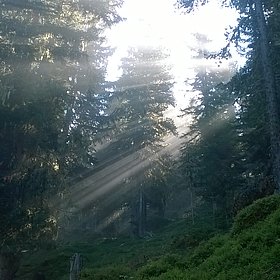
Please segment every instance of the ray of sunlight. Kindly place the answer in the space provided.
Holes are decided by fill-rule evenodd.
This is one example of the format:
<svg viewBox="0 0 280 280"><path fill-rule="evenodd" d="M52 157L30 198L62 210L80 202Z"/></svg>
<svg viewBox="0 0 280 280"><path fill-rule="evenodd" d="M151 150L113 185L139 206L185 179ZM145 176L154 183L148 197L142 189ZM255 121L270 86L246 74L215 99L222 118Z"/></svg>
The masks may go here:
<svg viewBox="0 0 280 280"><path fill-rule="evenodd" d="M172 118L177 126L179 135L187 131L190 117L178 118L181 109L187 107L189 100L197 94L191 91L191 86L185 82L194 78L196 68L204 64L210 64L214 67L218 67L215 61L194 58L197 45L195 34L205 34L209 40L207 47L209 51L217 51L225 45L225 28L235 25L237 15L234 10L227 8L221 9L217 3L207 4L191 14L185 14L175 8L174 1L170 0L128 0L124 4L119 13L127 19L113 27L106 34L109 43L116 51L109 61L107 79L112 81L117 80L121 73L120 69L121 59L126 56L129 47L159 47L167 50L169 54L166 63L171 65L171 73L175 81L173 92L176 99L177 107L168 109L166 116ZM171 135L164 139L164 145L157 154L152 153L147 157L143 157L143 151L135 152L110 163L96 172L75 184L69 196L69 200L79 210L95 203L101 198L107 197L108 203L123 194L120 187L129 178L144 172L150 166L152 161L162 155L168 153L174 156L178 155L182 139L177 136ZM218 66L227 68L232 61L242 61L236 53L231 60L223 62ZM108 222L118 216L113 215Z"/></svg>

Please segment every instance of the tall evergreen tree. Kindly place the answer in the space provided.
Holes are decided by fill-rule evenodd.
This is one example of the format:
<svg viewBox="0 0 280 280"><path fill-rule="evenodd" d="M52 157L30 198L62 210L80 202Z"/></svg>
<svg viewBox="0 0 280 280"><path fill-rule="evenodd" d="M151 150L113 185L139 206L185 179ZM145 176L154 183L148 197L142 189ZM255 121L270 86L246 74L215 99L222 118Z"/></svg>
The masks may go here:
<svg viewBox="0 0 280 280"><path fill-rule="evenodd" d="M148 160L153 161L151 154L155 152L159 147L164 137L169 133L175 133L175 126L172 120L164 115L167 109L174 105L174 98L172 92L173 82L166 61L166 56L162 49L143 48L131 48L128 53L127 57L123 58L121 67L122 71L122 77L112 85L114 89L111 96L111 105L110 109L112 117L115 121L116 128L112 140L115 147L121 152L128 151L132 152L143 149L148 149ZM143 237L145 232L147 196L144 193L143 178L139 180L138 189L138 194L131 206L133 213L133 224L137 229L133 230L136 235Z"/></svg>
<svg viewBox="0 0 280 280"><path fill-rule="evenodd" d="M0 53L1 60L0 67L0 142L1 146L0 157L0 204L1 212L0 217L2 225L0 232L2 249L6 246L18 248L23 244L28 247L28 240L32 242L43 238L50 239L56 224L55 217L50 212L51 206L49 198L59 191L63 179L75 166L92 162L92 143L96 140L98 131L102 124L103 118L99 112L104 109L104 102L100 96L101 88L105 76L104 65L109 52L101 46L103 41L101 34L104 28L119 20L115 10L119 1L32 1L2 0L0 15L1 36ZM93 57L90 61L87 50L91 41Z"/></svg>
<svg viewBox="0 0 280 280"><path fill-rule="evenodd" d="M198 92L197 96L193 98L192 102L183 112L192 116L192 122L189 130L186 134L186 141L182 148L182 155L181 160L183 173L186 179L186 183L190 190L202 195L206 201L212 202L213 215L216 220L217 212L226 214L225 219L230 213L230 204L234 193L235 185L238 185L237 177L238 163L239 156L237 147L238 139L238 134L235 128L235 118L234 95L228 89L225 84L233 74L235 69L234 65L227 69L209 64L209 61L205 58L208 54L206 47L208 41L205 36L197 35L198 45L197 55L196 58L202 61L196 69L197 73L192 86L192 90Z"/></svg>
<svg viewBox="0 0 280 280"><path fill-rule="evenodd" d="M279 109L276 92L277 88L275 84L275 77L277 77L277 67L274 66L278 64L277 55L277 43L278 33L275 27L279 13L278 5L273 1L251 0L242 1L236 0L231 0L227 1L221 1L225 4L229 4L238 10L240 14L238 25L230 35L229 40L234 42L241 47L245 40L249 43L252 50L251 54L258 57L258 62L257 64L262 74L258 78L262 80L262 93L265 97L267 120L267 124L266 126L270 141L270 156L272 168L272 174L274 178L276 189L278 192L280 188L280 146ZM196 5L198 3L204 4L209 2L208 0L198 1L185 1L183 0L178 2L189 9L193 9ZM228 49L226 47L220 54L224 54L228 53Z"/></svg>
<svg viewBox="0 0 280 280"><path fill-rule="evenodd" d="M166 57L161 49L142 48L138 49L131 48L127 57L123 59L121 68L123 73L119 80L114 85L115 89L112 95L111 108L113 117L116 121L116 131L114 137L117 141L116 144L123 149L127 149L132 148L136 150L157 143L158 145L165 135L171 132L175 133L175 127L172 120L164 115L169 107L174 105L174 98L172 93L173 81L165 61Z"/></svg>

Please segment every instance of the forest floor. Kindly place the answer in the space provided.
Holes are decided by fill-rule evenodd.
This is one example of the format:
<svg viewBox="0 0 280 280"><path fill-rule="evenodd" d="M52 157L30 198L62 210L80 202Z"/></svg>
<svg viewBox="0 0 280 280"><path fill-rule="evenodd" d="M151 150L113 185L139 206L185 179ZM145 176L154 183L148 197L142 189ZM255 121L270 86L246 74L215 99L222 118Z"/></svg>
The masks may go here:
<svg viewBox="0 0 280 280"><path fill-rule="evenodd" d="M80 279L85 280L151 279L158 279L163 280L167 279L218 280L253 280L280 279L280 196L272 196L257 201L250 206L242 210L237 216L232 226L227 232L213 231L209 225L200 223L193 225L188 220L183 220L172 223L153 236L145 239L134 239L122 237L114 238L94 238L85 242L58 245L55 249L41 250L27 255L23 260L17 279L22 280L30 280L34 271L42 271L46 276L46 280L60 280L69 279L69 261L71 256L77 252L82 254L84 261L84 268Z"/></svg>

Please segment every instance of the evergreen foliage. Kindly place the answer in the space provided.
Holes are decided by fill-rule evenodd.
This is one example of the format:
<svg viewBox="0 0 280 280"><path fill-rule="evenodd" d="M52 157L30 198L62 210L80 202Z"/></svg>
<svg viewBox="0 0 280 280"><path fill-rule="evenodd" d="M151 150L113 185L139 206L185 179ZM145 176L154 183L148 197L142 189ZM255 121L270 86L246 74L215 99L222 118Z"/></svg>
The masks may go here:
<svg viewBox="0 0 280 280"><path fill-rule="evenodd" d="M278 8L280 7L272 1L242 1L235 0L231 1L222 1L223 4L228 4L237 9L240 14L237 27L227 32L228 45L218 54L210 54L209 57L221 57L230 56L230 46L233 42L238 48L239 52L246 53L248 60L244 68L238 72L229 84L229 91L234 98L238 109L236 112L237 125L235 129L239 136L240 159L242 162L242 170L240 170L240 177L245 179L245 185L255 185L266 176L273 176L276 190L278 189L279 181L279 159L280 153L278 149L279 145L279 111L276 93L277 87L275 83L278 71L277 65L279 61L278 57L277 44L278 33L275 29L275 23L279 17ZM207 3L211 1L178 1L184 6L189 9L194 9L195 5Z"/></svg>
<svg viewBox="0 0 280 280"><path fill-rule="evenodd" d="M97 140L97 133L104 125L104 117L99 113L105 107L102 94L105 72L104 64L109 53L102 45L104 40L100 33L106 27L120 20L115 10L120 1L103 1L91 3L87 1L24 1L5 0L1 2L0 22L1 30L0 54L1 58L0 73L0 141L1 145L0 162L1 223L1 246L14 246L18 248L23 244L28 248L27 241L38 240L42 237L47 239L52 238L55 233L56 223L55 211L52 207L50 198L60 192L64 177L79 165L89 165L93 163L94 155L93 145ZM91 46L92 58L88 57L88 48Z"/></svg>
<svg viewBox="0 0 280 280"><path fill-rule="evenodd" d="M195 34L198 43L196 58L206 62L206 57L223 59L231 56L230 47L232 43L247 57L247 64L239 70L232 64L227 72L220 66L215 67L204 64L197 67L195 80L187 82L197 94L183 113L193 119L185 135L179 164L166 155L150 160L151 155L161 151L163 138L171 133L176 134L176 128L172 119L166 117L166 113L174 104L173 81L164 51L157 48L131 48L121 66L122 74L118 81L109 84L105 80L107 60L112 50L105 46L104 30L121 20L116 10L122 3L118 0L98 1L78 0L0 0L0 224L0 279L13 279L19 266L20 253L37 247L53 246L58 230L59 202L72 175L82 168L95 166L96 160L95 144L106 138L111 143L105 148L103 163L106 167L106 154L111 160L138 152L143 158L136 164L148 161L141 173L125 180L123 189L119 188L115 193L122 197L107 197L105 192L93 203L89 198L83 212L102 207L100 217L107 218L117 209L130 208L135 215L136 235L143 239L135 241L126 239L107 240L95 239L99 244L94 247L84 244L52 251L41 264L36 253L28 253L30 258L17 276L21 279L30 279L34 265L53 279L67 279L66 264L71 254L81 249L93 262L83 271L82 279L273 279L279 279L279 241L280 201L277 195L265 197L280 189L280 131L279 127L280 51L280 4L275 0L234 0L222 1L223 5L230 5L239 11L238 26L227 32L228 45L216 54L208 52L205 47L209 42L206 36ZM167 200L182 186L191 193L190 215L179 225L164 219ZM179 5L190 11L211 1L179 0ZM147 222L147 209L155 214ZM157 233L156 237L151 233L149 237L145 236L147 229ZM231 226L229 234L220 233ZM128 181L134 186L128 192ZM165 232L158 234L166 223ZM115 226L109 220L108 225Z"/></svg>
<svg viewBox="0 0 280 280"><path fill-rule="evenodd" d="M171 247L175 237L179 238L184 230L189 229L189 233L194 239L197 235L197 231L191 231L192 226L185 221L168 226L153 238L146 240L134 240L121 238L113 239L98 239L94 242L69 246L52 251L35 253L27 258L18 279L27 279L34 265L38 271L44 271L46 275L60 279L67 279L67 273L65 266L69 256L78 249L86 258L85 268L82 273L82 279L124 279L128 278L139 279L215 279L279 279L279 221L280 217L279 196L275 195L257 201L252 205L244 209L237 215L231 232L224 234L217 234L213 237L207 233L198 246L178 251ZM196 229L203 231L205 224L197 224Z"/></svg>
<svg viewBox="0 0 280 280"><path fill-rule="evenodd" d="M131 48L126 58L123 58L121 67L122 71L122 75L118 81L113 84L114 89L112 95L111 107L112 115L116 123L116 128L114 136L116 140L115 145L121 150L132 148L136 150L149 146L160 143L165 135L171 132L175 133L175 127L173 121L169 118L165 117L164 113L170 106L174 106L174 99L172 91L173 83L172 77L168 71L168 66L164 60L166 57L162 49L154 49L146 47L140 48Z"/></svg>
<svg viewBox="0 0 280 280"><path fill-rule="evenodd" d="M214 224L218 214L223 213L225 219L229 219L231 206L235 190L242 180L238 177L242 170L239 162L241 158L240 154L238 132L236 128L235 105L234 96L226 84L231 76L234 72L234 67L232 64L232 69L224 70L218 67L215 67L211 66L201 66L196 69L197 73L194 81L192 84L192 90L198 92L197 96L192 99L190 106L184 109L184 114L191 114L192 120L189 131L185 135L186 142L182 145L181 168L186 180L186 185L208 201L212 202ZM205 55L204 46L208 39L197 35L199 41L201 41L201 45L197 52L201 60Z"/></svg>

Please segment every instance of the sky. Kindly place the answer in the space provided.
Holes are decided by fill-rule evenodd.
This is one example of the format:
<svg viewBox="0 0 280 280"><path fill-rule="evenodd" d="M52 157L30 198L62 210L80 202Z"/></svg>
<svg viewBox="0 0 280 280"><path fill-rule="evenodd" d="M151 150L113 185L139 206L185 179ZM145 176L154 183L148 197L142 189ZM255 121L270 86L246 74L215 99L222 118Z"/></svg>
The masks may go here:
<svg viewBox="0 0 280 280"><path fill-rule="evenodd" d="M108 44L115 48L115 52L109 62L107 80L115 80L122 74L119 70L121 57L125 57L127 49L132 46L158 46L166 48L170 54L168 63L172 65L172 73L175 79L174 94L178 104L185 103L185 99L189 99L190 95L186 90L187 85L185 81L193 76L196 63L202 63L192 58L196 42L194 38L195 33L206 34L208 38L213 41L208 45L210 51L217 51L226 45L224 33L226 28L230 26L235 26L238 14L235 10L227 8L221 8L217 0L213 0L208 4L189 14L184 13L182 9L178 10L174 4L176 0L125 0L123 7L119 11L120 15L126 19L112 28L107 32ZM241 60L236 54L232 60ZM229 61L226 61L222 67L227 67ZM215 64L215 62L202 62L205 63L211 63Z"/></svg>

